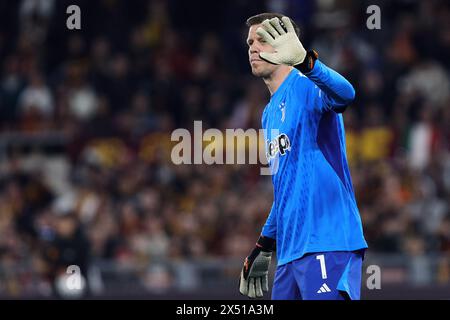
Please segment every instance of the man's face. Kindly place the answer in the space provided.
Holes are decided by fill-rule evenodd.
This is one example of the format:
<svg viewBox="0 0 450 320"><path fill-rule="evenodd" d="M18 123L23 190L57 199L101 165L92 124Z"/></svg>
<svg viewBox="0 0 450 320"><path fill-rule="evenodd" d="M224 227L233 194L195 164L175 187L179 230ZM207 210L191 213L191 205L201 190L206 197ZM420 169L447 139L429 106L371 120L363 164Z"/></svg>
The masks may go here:
<svg viewBox="0 0 450 320"><path fill-rule="evenodd" d="M256 33L256 29L261 26L261 24L252 25L249 29L249 32L247 40L247 44L249 47L248 52L249 56L249 60L252 70L253 75L260 77L266 78L270 76L278 66L267 62L263 60L259 57L259 52L274 52L274 48L266 42L258 35Z"/></svg>

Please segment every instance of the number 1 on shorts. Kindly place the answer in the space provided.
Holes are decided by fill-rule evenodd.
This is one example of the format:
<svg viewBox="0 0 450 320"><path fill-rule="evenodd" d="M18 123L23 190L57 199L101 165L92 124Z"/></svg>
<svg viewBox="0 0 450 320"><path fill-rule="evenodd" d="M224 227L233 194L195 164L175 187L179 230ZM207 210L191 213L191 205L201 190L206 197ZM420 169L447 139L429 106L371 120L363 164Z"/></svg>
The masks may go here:
<svg viewBox="0 0 450 320"><path fill-rule="evenodd" d="M320 261L321 272L322 274L322 279L327 279L327 276L325 264L325 259L323 254L315 256L317 257L315 258Z"/></svg>

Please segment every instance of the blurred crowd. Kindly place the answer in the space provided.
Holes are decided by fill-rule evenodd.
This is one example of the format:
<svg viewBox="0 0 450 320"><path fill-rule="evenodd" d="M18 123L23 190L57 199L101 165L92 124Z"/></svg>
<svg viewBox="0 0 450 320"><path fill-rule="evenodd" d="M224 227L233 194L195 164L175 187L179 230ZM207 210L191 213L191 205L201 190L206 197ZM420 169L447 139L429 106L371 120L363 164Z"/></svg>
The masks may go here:
<svg viewBox="0 0 450 320"><path fill-rule="evenodd" d="M39 293L50 295L56 279L75 263L85 275L96 262L111 262L125 270L134 269L143 287L157 290L171 285L175 279L169 268L170 263L215 258L243 259L254 244L272 204L271 178L260 175L260 165L174 165L171 160L171 132L178 128L192 129L194 120L203 120L203 128L228 128L259 129L262 111L269 98L263 82L251 75L247 57L245 19L253 14L271 11L285 12L298 22L305 47L315 48L323 62L346 76L356 88L356 99L344 114L348 158L366 236L371 252L396 253L411 257L434 255L443 259L435 275L442 283L450 280L450 261L450 5L444 1L381 1L381 30L369 30L366 26L366 1L222 1L127 1L109 0L90 1L23 0L0 3L0 295L23 296ZM81 30L68 30L66 8L75 3L81 7Z"/></svg>

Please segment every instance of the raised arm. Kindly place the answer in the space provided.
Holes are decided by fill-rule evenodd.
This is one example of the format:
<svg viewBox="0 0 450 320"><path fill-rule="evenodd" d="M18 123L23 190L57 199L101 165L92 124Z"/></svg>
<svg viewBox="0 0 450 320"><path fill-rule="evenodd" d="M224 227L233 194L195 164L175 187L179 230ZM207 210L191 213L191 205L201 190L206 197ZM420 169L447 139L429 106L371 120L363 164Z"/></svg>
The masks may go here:
<svg viewBox="0 0 450 320"><path fill-rule="evenodd" d="M308 52L308 53L304 63L294 66L311 80L318 88L311 88L318 93L314 104L322 111L334 110L336 112L343 112L348 105L354 100L355 95L355 91L350 82L337 72L327 66L319 60L316 52L312 50Z"/></svg>
<svg viewBox="0 0 450 320"><path fill-rule="evenodd" d="M263 21L260 27L255 32L274 48L274 52L260 52L260 57L265 60L273 64L282 64L292 66L298 69L314 83L319 90L315 91L323 105L319 106L322 111L333 110L337 112L342 112L348 104L353 101L355 94L354 88L345 78L335 71L324 65L318 58L318 54L313 50L306 51L301 42L289 18L284 16L281 19L275 18Z"/></svg>

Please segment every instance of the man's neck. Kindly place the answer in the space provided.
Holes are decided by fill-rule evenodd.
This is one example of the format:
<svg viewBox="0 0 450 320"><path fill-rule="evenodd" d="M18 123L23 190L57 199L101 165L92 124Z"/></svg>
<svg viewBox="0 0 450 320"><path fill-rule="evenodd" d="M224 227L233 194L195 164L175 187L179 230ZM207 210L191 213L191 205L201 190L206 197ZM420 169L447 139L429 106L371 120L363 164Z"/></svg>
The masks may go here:
<svg viewBox="0 0 450 320"><path fill-rule="evenodd" d="M268 77L263 79L270 92L271 95L273 95L283 82L289 74L293 68L294 67L288 66L283 65L278 68Z"/></svg>

